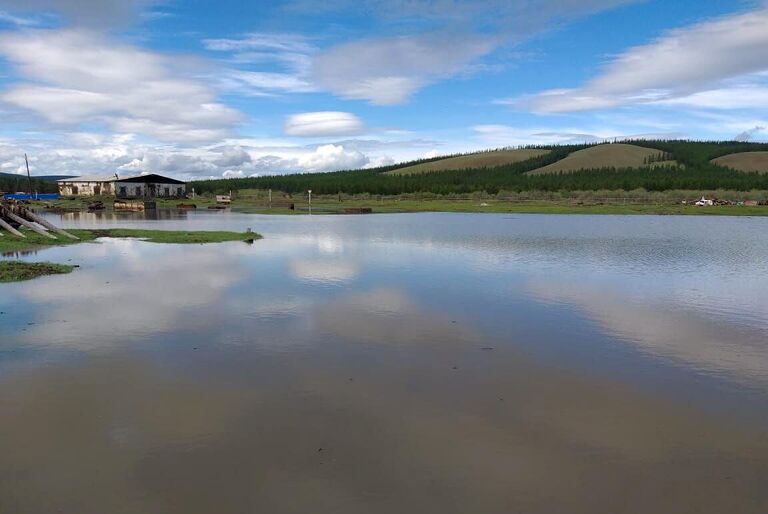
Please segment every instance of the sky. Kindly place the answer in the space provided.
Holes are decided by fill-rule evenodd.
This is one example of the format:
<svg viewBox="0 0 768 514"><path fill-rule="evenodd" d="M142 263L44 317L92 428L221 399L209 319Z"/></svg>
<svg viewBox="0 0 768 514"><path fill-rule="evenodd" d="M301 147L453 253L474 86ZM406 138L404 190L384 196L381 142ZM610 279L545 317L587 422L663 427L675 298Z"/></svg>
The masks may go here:
<svg viewBox="0 0 768 514"><path fill-rule="evenodd" d="M656 0L292 0L264 2L235 0L0 0L0 173L25 173L24 153L28 154L33 175L63 175L160 173L184 179L235 177L373 167L427 157L518 145L568 143L621 138L664 138L768 140L768 1Z"/></svg>

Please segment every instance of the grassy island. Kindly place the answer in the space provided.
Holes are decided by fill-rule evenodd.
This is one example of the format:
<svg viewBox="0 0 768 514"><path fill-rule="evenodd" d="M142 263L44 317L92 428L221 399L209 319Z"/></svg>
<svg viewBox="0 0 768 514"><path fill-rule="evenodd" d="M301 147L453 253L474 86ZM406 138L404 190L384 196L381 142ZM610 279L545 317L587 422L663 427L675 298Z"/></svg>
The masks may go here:
<svg viewBox="0 0 768 514"><path fill-rule="evenodd" d="M22 230L26 238L14 237L7 233L0 236L0 255L8 256L18 252L26 252L44 249L50 247L92 242L100 238L136 238L153 243L178 244L203 244L236 241L252 242L263 237L253 231L244 233L221 231L168 231L137 229L119 229L93 230L73 229L67 231L80 239L74 240L63 237L54 240L27 230ZM63 265L53 263L0 260L0 282L10 282L26 280L46 275L69 273L77 266Z"/></svg>
<svg viewBox="0 0 768 514"><path fill-rule="evenodd" d="M28 280L42 276L57 274L66 274L71 272L77 266L56 264L47 262L34 263L19 261L0 261L0 283L21 281Z"/></svg>

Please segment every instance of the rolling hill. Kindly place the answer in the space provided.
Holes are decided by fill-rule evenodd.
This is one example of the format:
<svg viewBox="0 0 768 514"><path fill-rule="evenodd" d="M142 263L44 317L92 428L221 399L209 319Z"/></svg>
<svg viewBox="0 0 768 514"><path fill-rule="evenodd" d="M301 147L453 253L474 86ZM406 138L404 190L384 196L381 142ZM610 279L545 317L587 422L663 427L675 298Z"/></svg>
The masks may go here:
<svg viewBox="0 0 768 514"><path fill-rule="evenodd" d="M441 171L487 168L497 167L523 161L550 153L550 150L542 149L512 149L483 152L447 158L400 168L385 172L384 175L407 175Z"/></svg>
<svg viewBox="0 0 768 514"><path fill-rule="evenodd" d="M232 178L196 181L190 184L198 193L223 194L229 191L248 189L272 190L304 195L309 188L317 195L355 194L396 195L419 193L464 195L479 192L494 194L509 192L538 191L562 193L572 191L618 190L630 191L641 189L651 191L724 189L734 191L768 190L768 174L745 173L710 162L722 156L747 152L768 152L768 143L725 141L645 140L597 145L578 144L542 146L537 148L550 151L529 159L496 166L445 170L438 173L388 173L396 170L444 161L454 157L438 158L373 168L297 174L278 174L260 177ZM494 151L471 155L492 155Z"/></svg>
<svg viewBox="0 0 768 514"><path fill-rule="evenodd" d="M529 175L553 174L561 172L569 173L584 170L607 168L625 169L630 168L640 168L648 166L658 166L662 164L675 164L675 161L666 161L649 164L649 160L659 159L663 153L658 150L629 144L616 143L597 145L573 152L563 159L548 165L528 172Z"/></svg>
<svg viewBox="0 0 768 514"><path fill-rule="evenodd" d="M751 172L768 173L768 151L758 151L754 152L745 152L729 154L712 160L711 162L717 165L744 172Z"/></svg>

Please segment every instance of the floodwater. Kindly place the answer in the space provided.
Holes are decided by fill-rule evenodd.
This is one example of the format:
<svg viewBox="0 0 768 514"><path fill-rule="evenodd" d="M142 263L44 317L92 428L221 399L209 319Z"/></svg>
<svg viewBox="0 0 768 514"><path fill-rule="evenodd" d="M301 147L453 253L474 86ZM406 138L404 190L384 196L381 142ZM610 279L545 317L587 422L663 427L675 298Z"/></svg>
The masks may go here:
<svg viewBox="0 0 768 514"><path fill-rule="evenodd" d="M544 513L765 514L768 502L768 218L651 217L442 214L270 217L219 212L181 213L165 211L150 219L142 215L72 214L51 219L66 227L126 226L160 228L256 230L266 236L262 241L199 246L158 245L134 240L112 240L48 250L18 258L80 264L74 274L0 286L0 513L13 513L314 513L406 513L433 514Z"/></svg>

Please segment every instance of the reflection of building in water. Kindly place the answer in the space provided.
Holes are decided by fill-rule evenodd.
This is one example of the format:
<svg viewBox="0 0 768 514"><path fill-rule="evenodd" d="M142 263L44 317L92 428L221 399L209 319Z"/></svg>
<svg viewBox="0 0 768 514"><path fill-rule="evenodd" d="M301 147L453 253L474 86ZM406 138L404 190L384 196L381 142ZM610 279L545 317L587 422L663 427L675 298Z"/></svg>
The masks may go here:
<svg viewBox="0 0 768 514"><path fill-rule="evenodd" d="M125 177L120 177L116 174L105 176L86 176L67 178L58 181L60 195L68 196L96 196L103 195L121 198L161 198L184 197L186 193L186 182L155 174L150 174Z"/></svg>
<svg viewBox="0 0 768 514"><path fill-rule="evenodd" d="M3 257L18 258L32 256L37 255L38 251L34 250L27 250L23 251L12 251L2 252L0 255Z"/></svg>
<svg viewBox="0 0 768 514"><path fill-rule="evenodd" d="M187 211L175 209L160 208L162 209L153 209L133 211L128 210L124 211L103 211L87 212L83 211L69 212L61 214L61 219L69 221L118 220L134 219L141 220L171 220L186 219L188 215Z"/></svg>

